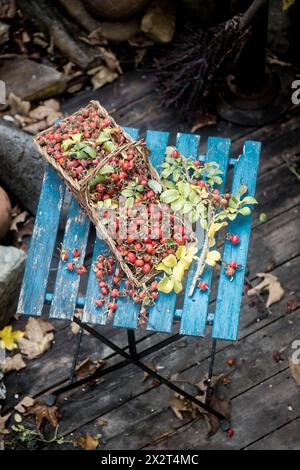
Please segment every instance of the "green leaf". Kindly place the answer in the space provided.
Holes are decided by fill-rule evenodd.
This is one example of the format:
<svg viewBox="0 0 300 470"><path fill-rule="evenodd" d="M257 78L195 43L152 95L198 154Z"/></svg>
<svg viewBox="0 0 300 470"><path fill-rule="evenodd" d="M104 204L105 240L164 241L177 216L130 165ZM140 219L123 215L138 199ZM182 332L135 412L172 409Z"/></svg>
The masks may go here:
<svg viewBox="0 0 300 470"><path fill-rule="evenodd" d="M179 183L178 181L177 187L181 195L185 198L187 198L188 197L191 190L190 184L186 182L180 181Z"/></svg>
<svg viewBox="0 0 300 470"><path fill-rule="evenodd" d="M113 166L106 164L99 170L99 174L103 175L113 173L114 171L114 170Z"/></svg>
<svg viewBox="0 0 300 470"><path fill-rule="evenodd" d="M193 209L189 215L188 217L190 222L193 223L194 223L199 219L200 215L197 211Z"/></svg>
<svg viewBox="0 0 300 470"><path fill-rule="evenodd" d="M131 197L127 198L127 199L125 204L126 208L132 208L134 204L134 197Z"/></svg>
<svg viewBox="0 0 300 470"><path fill-rule="evenodd" d="M208 223L206 219L202 218L200 220L200 224L204 231L205 230L206 230L208 226Z"/></svg>
<svg viewBox="0 0 300 470"><path fill-rule="evenodd" d="M169 204L172 202L173 202L178 199L179 195L179 192L175 189L171 189L164 191L161 195L161 200L166 203Z"/></svg>
<svg viewBox="0 0 300 470"><path fill-rule="evenodd" d="M111 138L110 133L107 131L101 131L96 141L97 142L95 143L100 145L110 140Z"/></svg>
<svg viewBox="0 0 300 470"><path fill-rule="evenodd" d="M173 290L174 284L173 280L168 278L169 277L165 277L159 282L158 286L158 290L167 294L171 292Z"/></svg>
<svg viewBox="0 0 300 470"><path fill-rule="evenodd" d="M176 212L180 211L184 205L185 204L185 200L182 198L178 198L175 202L171 203L171 209Z"/></svg>
<svg viewBox="0 0 300 470"><path fill-rule="evenodd" d="M117 147L112 141L108 141L103 144L103 148L108 152L110 153L114 152L117 148Z"/></svg>
<svg viewBox="0 0 300 470"><path fill-rule="evenodd" d="M174 189L175 187L175 186L174 182L173 182L169 180L164 180L163 183L168 189Z"/></svg>
<svg viewBox="0 0 300 470"><path fill-rule="evenodd" d="M161 173L161 177L163 178L167 178L171 175L172 171L172 169L168 168L170 169L164 169Z"/></svg>
<svg viewBox="0 0 300 470"><path fill-rule="evenodd" d="M231 197L229 200L229 202L228 206L232 208L236 209L238 205L238 199L236 197L232 196Z"/></svg>
<svg viewBox="0 0 300 470"><path fill-rule="evenodd" d="M111 207L112 200L109 198L103 201L103 205L106 209L107 208Z"/></svg>
<svg viewBox="0 0 300 470"><path fill-rule="evenodd" d="M92 147L85 145L87 146L84 146L83 150L85 153L86 154L91 158L95 158L97 154L97 153L96 149L92 148Z"/></svg>
<svg viewBox="0 0 300 470"><path fill-rule="evenodd" d="M148 180L148 186L156 193L161 193L162 189L162 188L161 184L157 181L153 179L149 179L151 180Z"/></svg>
<svg viewBox="0 0 300 470"><path fill-rule="evenodd" d="M192 205L188 202L187 201L184 205L183 209L181 211L182 214L186 214L191 212L192 208Z"/></svg>
<svg viewBox="0 0 300 470"><path fill-rule="evenodd" d="M237 215L237 213L231 214L229 213L225 216L231 221L232 221L236 219Z"/></svg>
<svg viewBox="0 0 300 470"><path fill-rule="evenodd" d="M143 192L144 190L144 186L142 185L138 185L137 184L136 189L138 192Z"/></svg>
<svg viewBox="0 0 300 470"><path fill-rule="evenodd" d="M238 194L241 195L243 195L247 193L248 189L246 185L242 184L239 188L238 190Z"/></svg>
<svg viewBox="0 0 300 470"><path fill-rule="evenodd" d="M173 174L173 178L176 183L179 179L181 174L179 170L178 169L174 169Z"/></svg>
<svg viewBox="0 0 300 470"><path fill-rule="evenodd" d="M165 153L166 157L170 157L172 153L175 149L175 147L171 146L167 146L166 149Z"/></svg>
<svg viewBox="0 0 300 470"><path fill-rule="evenodd" d="M244 216L247 216L251 214L251 209L248 207L244 207L240 209L239 212L241 214Z"/></svg>
<svg viewBox="0 0 300 470"><path fill-rule="evenodd" d="M221 177L217 176L214 176L213 179L215 184L220 185L221 185L223 181Z"/></svg>
<svg viewBox="0 0 300 470"><path fill-rule="evenodd" d="M242 205L249 204L258 204L257 200L254 197L250 196L246 196L246 197L242 199L241 203Z"/></svg>
<svg viewBox="0 0 300 470"><path fill-rule="evenodd" d="M74 141L70 138L68 139L66 139L61 145L61 147L65 150L67 150L70 146L74 145Z"/></svg>

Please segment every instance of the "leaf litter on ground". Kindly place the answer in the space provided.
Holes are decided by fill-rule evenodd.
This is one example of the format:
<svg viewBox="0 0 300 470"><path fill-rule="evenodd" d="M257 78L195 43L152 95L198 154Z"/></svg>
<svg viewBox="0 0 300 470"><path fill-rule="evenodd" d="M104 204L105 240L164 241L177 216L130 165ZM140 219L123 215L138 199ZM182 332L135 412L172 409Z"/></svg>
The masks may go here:
<svg viewBox="0 0 300 470"><path fill-rule="evenodd" d="M266 304L267 309L273 304L278 302L282 299L284 295L284 291L280 283L279 279L275 276L271 274L267 273L256 273L257 276L263 280L259 284L252 288L247 291L247 296L253 296L264 292L268 292L268 298Z"/></svg>

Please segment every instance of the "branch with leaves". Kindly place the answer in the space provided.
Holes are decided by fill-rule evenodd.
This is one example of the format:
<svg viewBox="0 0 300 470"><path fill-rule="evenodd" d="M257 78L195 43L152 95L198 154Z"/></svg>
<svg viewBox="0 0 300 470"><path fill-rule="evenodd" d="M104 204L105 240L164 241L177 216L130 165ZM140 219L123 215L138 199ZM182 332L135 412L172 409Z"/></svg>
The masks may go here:
<svg viewBox="0 0 300 470"><path fill-rule="evenodd" d="M254 197L246 196L247 190L246 185L241 185L236 195L228 193L222 194L216 186L222 185L222 172L217 162L203 163L189 159L180 154L174 147L167 147L165 160L162 166L161 176L165 190L161 193L160 200L164 203L170 204L172 210L182 216L186 216L193 223L199 221L201 226L205 233L204 243L199 257L193 256L193 259L197 259L198 264L195 274L188 292L189 296L193 295L195 287L204 270L206 265L213 267L222 258L218 250L210 250L216 243L217 232L227 225L229 221L235 220L238 215L247 216L251 214L251 210L249 206L258 203ZM160 287L168 290L172 284L165 281ZM174 291L176 287L174 282Z"/></svg>

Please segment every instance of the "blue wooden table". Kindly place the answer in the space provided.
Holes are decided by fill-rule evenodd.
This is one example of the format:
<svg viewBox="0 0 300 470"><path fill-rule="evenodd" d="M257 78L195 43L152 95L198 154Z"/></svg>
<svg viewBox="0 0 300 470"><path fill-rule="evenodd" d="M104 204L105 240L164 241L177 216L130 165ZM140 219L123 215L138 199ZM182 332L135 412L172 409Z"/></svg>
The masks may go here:
<svg viewBox="0 0 300 470"><path fill-rule="evenodd" d="M80 277L65 269L65 263L60 260L58 268L53 292L46 292L54 250L56 249L56 241L66 189L65 185L52 167L48 165L46 169L21 291L17 313L41 317L45 302L50 304L50 318L72 320L76 306L84 310L80 323L83 328L90 329L87 324L107 324L107 314L101 313L107 309L97 309L95 303L99 290L94 272L90 271L85 295L78 296ZM176 294L160 294L159 299L149 313L146 329L156 332L171 333L174 321L180 322L180 335L205 336L208 322L212 325L213 350L217 339L233 340L237 338L241 302L243 291L245 269L238 271L231 282L226 275L222 266L219 278L215 311L209 313L210 295L197 289L191 298L185 291L182 310L176 309ZM224 191L229 168L233 168L231 192L235 194L241 184L247 185L249 196L254 196L260 152L260 142L246 141L241 155L235 159L230 156L230 140L221 138L209 138L206 149L206 155L198 155L200 135L177 134L176 147L185 156L204 161L217 161L223 173L223 182L219 190ZM88 240L90 221L73 197L68 212L62 246L71 249L75 247L81 251L80 264L84 261ZM138 367L142 365L139 360L143 353L137 354L132 331L138 327L139 306L120 297L117 301L118 306L112 322L113 327L127 328L129 335L130 355L121 354L127 362L139 362ZM238 234L241 242L235 246L225 240L222 256L224 260L234 259L245 268L251 229L251 216L239 217L228 225L228 232ZM166 132L146 131L146 143L151 153L150 160L158 170L164 159L165 151L170 136ZM94 245L93 263L102 251L108 251L104 242L96 237ZM210 290L212 282L212 270L206 269L201 279L208 283ZM126 128L127 132L136 139L140 133L138 129ZM98 337L112 348L113 344L97 332ZM189 272L187 283L193 278L193 267ZM157 374L161 382L165 380ZM165 340L163 346L171 341ZM144 371L148 368L143 365Z"/></svg>

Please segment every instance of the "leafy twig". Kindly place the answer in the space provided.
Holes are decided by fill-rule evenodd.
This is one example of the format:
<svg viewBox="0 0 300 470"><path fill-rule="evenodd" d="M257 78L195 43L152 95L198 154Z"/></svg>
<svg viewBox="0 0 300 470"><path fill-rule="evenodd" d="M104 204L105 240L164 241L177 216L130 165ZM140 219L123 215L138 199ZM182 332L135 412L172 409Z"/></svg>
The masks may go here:
<svg viewBox="0 0 300 470"><path fill-rule="evenodd" d="M188 292L188 296L192 296L194 292L196 285L197 281L202 274L205 267L205 262L207 254L209 247L209 229L213 220L212 213L212 209L211 205L209 205L208 210L208 226L206 232L204 243L198 262L197 269L194 276L192 281Z"/></svg>

